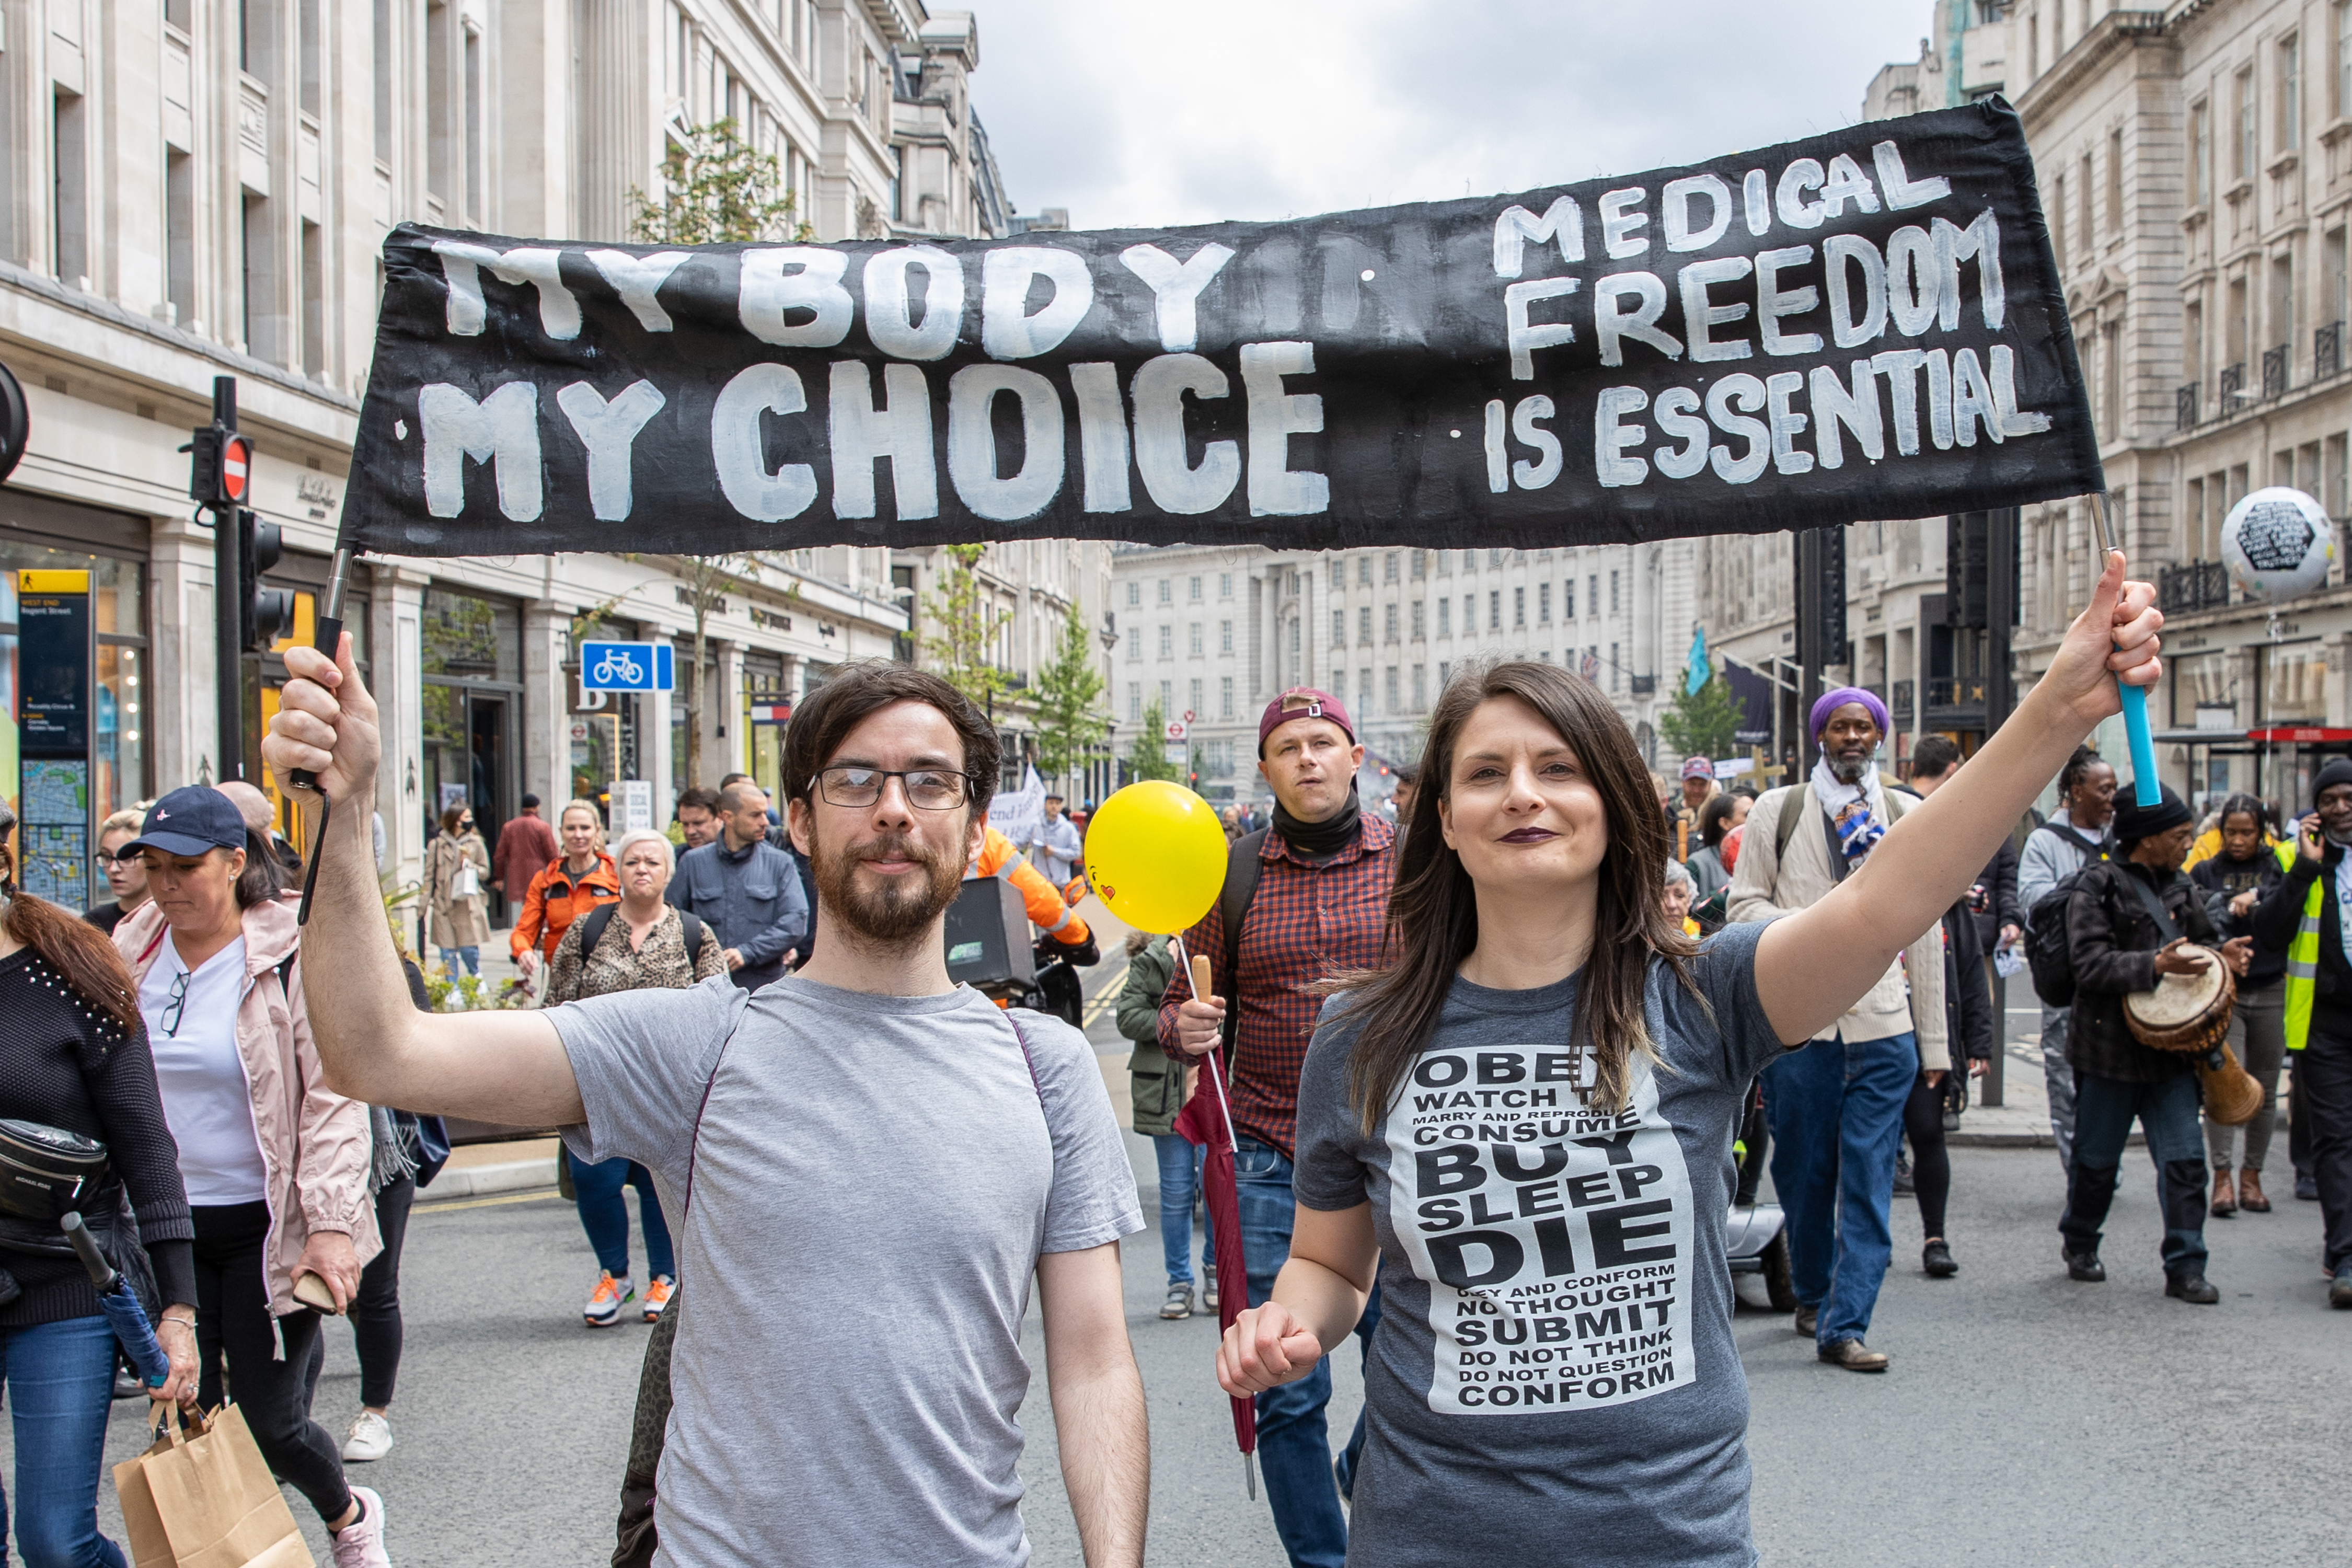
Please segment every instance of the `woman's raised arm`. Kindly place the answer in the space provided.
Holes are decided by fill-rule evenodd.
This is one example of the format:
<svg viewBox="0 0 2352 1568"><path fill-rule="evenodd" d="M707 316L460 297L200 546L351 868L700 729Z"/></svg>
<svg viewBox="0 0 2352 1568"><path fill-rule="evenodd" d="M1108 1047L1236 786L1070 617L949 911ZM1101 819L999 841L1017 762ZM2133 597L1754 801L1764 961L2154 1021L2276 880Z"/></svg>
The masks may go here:
<svg viewBox="0 0 2352 1568"><path fill-rule="evenodd" d="M1773 922L1758 945L1757 983L1765 1012L1783 1042L1799 1043L1841 1016L1883 975L1902 949L1925 935L1979 875L1997 846L2095 724L2121 710L2116 680L2146 686L2159 679L2159 614L2151 584L2125 580L2125 558L2113 552L2085 609L2073 623L2042 678L1958 776L1904 815L1855 873L1816 904Z"/></svg>

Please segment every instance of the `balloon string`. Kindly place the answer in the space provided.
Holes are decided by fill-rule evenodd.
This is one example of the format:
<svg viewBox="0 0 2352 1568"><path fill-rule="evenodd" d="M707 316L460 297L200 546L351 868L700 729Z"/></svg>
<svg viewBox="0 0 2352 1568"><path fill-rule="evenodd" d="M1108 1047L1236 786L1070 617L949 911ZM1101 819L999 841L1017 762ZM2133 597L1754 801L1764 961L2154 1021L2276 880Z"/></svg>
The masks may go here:
<svg viewBox="0 0 2352 1568"><path fill-rule="evenodd" d="M1238 1153L1237 1137L1230 1114L1229 1100L1219 1068L1217 1049L1213 1047L1203 1057L1216 1094L1220 1112L1228 1139L1228 1151ZM1171 939L1176 953L1180 970L1190 983L1192 973L1189 957L1181 933L1171 933Z"/></svg>

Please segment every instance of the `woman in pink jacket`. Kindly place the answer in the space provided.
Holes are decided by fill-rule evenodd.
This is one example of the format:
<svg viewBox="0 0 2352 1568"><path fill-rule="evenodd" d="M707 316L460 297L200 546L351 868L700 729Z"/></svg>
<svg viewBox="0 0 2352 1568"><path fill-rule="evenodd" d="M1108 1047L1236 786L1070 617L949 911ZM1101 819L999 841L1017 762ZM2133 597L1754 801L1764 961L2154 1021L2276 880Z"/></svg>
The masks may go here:
<svg viewBox="0 0 2352 1568"><path fill-rule="evenodd" d="M223 1399L223 1371L270 1470L305 1494L331 1533L336 1568L387 1568L382 1500L372 1489L347 1485L337 1442L310 1416L308 1369L319 1349L320 1320L296 1293L326 1291L340 1312L356 1293L362 1267L381 1248L368 1189L373 1151L366 1106L327 1089L305 1011L294 907L279 899L278 863L249 833L234 802L217 790L199 786L173 790L155 804L126 853L139 852L147 869L151 901L120 924L114 935L136 978L165 1114L177 1145L194 1224L201 1402L210 1408Z"/></svg>

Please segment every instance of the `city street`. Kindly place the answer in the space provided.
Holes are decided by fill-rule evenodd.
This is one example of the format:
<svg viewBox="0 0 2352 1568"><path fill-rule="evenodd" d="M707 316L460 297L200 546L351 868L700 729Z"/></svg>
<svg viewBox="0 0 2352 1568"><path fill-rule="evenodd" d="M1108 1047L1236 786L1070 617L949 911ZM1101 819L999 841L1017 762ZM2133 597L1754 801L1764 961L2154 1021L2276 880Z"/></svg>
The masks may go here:
<svg viewBox="0 0 2352 1568"><path fill-rule="evenodd" d="M2334 1479L2352 1437L2352 1316L2328 1313L2317 1266L2317 1207L2295 1203L2208 1226L2221 1306L2195 1310L2161 1297L2151 1181L2135 1152L2105 1249L2110 1284L2071 1285L2055 1262L2055 1160L2045 1149L1958 1149L1951 1235L1964 1270L1948 1284L1918 1274L1916 1210L1896 1210L1896 1252L1871 1342L1895 1357L1890 1375L1864 1378L1821 1366L1780 1314L1743 1309L1736 1329L1752 1392L1755 1537L1767 1564L2130 1564L2192 1560L2225 1567L2340 1562L2352 1507ZM571 1206L549 1192L417 1210L403 1279L408 1334L390 1458L353 1473L386 1495L394 1562L449 1568L578 1568L606 1557L645 1330L583 1331L575 1313L593 1268ZM1129 1322L1150 1393L1154 1457L1153 1561L1279 1563L1265 1505L1244 1500L1225 1401L1210 1377L1213 1321L1160 1322L1158 1238L1147 1233L1126 1248ZM1040 1564L1077 1564L1041 1374L1025 1410L1029 1530ZM337 1434L356 1410L357 1379L349 1334L335 1328L316 1410ZM110 1459L134 1453L143 1440L133 1405L116 1405ZM1340 1364L1333 1426L1352 1423L1361 1385L1349 1355ZM299 1499L292 1501L323 1562L325 1541ZM769 1396L747 1364L742 1398ZM102 1519L120 1531L110 1487ZM1033 1317L1028 1349L1043 1372Z"/></svg>

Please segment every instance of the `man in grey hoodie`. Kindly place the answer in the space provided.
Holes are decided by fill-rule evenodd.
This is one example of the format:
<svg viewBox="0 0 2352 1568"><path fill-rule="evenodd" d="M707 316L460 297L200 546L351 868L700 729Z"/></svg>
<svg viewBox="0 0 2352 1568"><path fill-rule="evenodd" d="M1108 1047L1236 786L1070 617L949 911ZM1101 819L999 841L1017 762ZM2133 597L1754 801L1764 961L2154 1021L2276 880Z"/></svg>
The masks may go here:
<svg viewBox="0 0 2352 1568"><path fill-rule="evenodd" d="M2116 778L2114 769L2088 746L2079 747L2058 777L2059 811L2027 837L2018 860L2018 900L2029 916L2036 902L2063 879L2095 858L2105 859L2113 849L2108 836L2115 807ZM2075 1121L2074 1074L2066 1054L2070 1010L2043 1004L2041 1041L2051 1123L2062 1168L2071 1170Z"/></svg>

